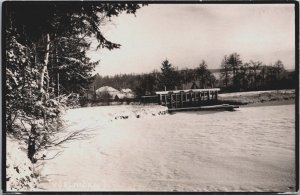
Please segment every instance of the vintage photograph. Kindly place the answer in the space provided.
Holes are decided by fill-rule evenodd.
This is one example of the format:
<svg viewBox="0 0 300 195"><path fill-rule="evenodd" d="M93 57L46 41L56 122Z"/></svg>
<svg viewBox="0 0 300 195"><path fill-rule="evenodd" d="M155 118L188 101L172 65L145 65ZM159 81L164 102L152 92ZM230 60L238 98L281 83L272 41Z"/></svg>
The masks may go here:
<svg viewBox="0 0 300 195"><path fill-rule="evenodd" d="M297 123L296 102L298 82L296 42L298 34L295 26L298 9L298 2L276 3L210 3L104 2L6 1L2 5L3 66L2 70L3 96L4 147L3 162L5 182L4 191L10 192L47 191L64 192L68 191L169 192L293 192L297 190L296 179Z"/></svg>

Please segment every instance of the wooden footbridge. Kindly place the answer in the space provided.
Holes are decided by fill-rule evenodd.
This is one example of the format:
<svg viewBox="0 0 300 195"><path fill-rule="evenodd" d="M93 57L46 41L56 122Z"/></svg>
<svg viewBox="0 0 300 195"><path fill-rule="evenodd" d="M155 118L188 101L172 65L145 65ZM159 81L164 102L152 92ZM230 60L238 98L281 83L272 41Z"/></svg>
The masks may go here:
<svg viewBox="0 0 300 195"><path fill-rule="evenodd" d="M160 105L167 106L169 111L170 112L178 111L199 110L233 110L239 106L235 106L226 104L217 105L218 101L218 92L221 90L218 88L211 88L209 89L195 89L185 90L163 91L157 91L156 94L158 97L158 102Z"/></svg>
<svg viewBox="0 0 300 195"><path fill-rule="evenodd" d="M218 88L212 88L210 89L195 89L185 90L165 91L159 91L155 93L158 95L160 105L166 106L169 108L179 108L196 106L211 104L212 102L216 102L218 99L218 92L221 90Z"/></svg>

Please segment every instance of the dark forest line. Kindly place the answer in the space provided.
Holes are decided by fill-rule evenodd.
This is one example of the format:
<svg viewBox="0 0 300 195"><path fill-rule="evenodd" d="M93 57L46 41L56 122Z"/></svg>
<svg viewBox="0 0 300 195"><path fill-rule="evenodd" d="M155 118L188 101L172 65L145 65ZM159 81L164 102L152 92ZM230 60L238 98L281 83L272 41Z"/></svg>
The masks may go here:
<svg viewBox="0 0 300 195"><path fill-rule="evenodd" d="M296 87L296 77L295 70L287 70L281 60L277 60L274 64L266 65L265 63L258 61L243 62L239 54L233 53L227 56L224 56L219 69L208 69L209 65L203 60L196 69L182 69L180 70L172 65L167 59L162 62L160 71L154 71L150 73L140 74L120 74L112 76L101 76L98 74L95 75L89 89L88 93L92 94L94 90L104 86L109 86L119 90L128 88L132 90L138 97L148 95L155 95L155 91L188 89L195 88L221 88L221 92L231 92L250 91L265 90L288 89L292 89Z"/></svg>

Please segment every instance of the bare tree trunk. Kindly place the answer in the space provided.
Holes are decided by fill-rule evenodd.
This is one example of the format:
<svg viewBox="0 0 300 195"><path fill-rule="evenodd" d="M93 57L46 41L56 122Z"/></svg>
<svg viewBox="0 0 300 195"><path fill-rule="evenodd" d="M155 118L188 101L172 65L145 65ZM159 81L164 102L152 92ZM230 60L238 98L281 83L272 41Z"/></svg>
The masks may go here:
<svg viewBox="0 0 300 195"><path fill-rule="evenodd" d="M45 77L46 72L48 74L47 67L49 62L50 42L50 37L49 33L47 33L46 38L46 49L43 67L42 67L40 71L39 86L39 90L41 93L41 95L40 100L43 101L46 94L45 95L44 84ZM33 156L35 155L37 151L36 146L36 141L38 136L37 131L38 131L37 122L39 121L35 120L34 119L34 123L31 125L31 129L28 142L28 152L27 154L32 163L35 163L36 161L35 157ZM45 109L44 111L43 109L44 128L45 130L46 120L45 122L46 116ZM49 76L47 75L47 88L48 86L49 80Z"/></svg>
<svg viewBox="0 0 300 195"><path fill-rule="evenodd" d="M60 93L59 92L60 89L59 88L59 81L60 83L59 76L59 71L57 74L57 96L58 98Z"/></svg>
<svg viewBox="0 0 300 195"><path fill-rule="evenodd" d="M59 83L60 83L59 76L59 70L60 72L58 61L58 56L57 47L55 47L55 56L56 60L57 74L57 96L58 98L60 93L59 90L60 92ZM59 99L58 100L59 102Z"/></svg>
<svg viewBox="0 0 300 195"><path fill-rule="evenodd" d="M44 91L44 85L45 75L47 71L47 67L49 62L50 42L50 37L49 33L47 33L46 38L46 51L44 61L43 67L40 72L40 84L39 82L40 92L43 93Z"/></svg>

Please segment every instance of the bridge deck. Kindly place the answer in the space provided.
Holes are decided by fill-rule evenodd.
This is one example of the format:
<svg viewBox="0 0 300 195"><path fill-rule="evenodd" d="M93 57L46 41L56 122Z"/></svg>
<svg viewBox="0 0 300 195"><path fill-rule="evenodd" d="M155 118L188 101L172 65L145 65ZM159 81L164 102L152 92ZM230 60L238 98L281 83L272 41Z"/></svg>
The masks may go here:
<svg viewBox="0 0 300 195"><path fill-rule="evenodd" d="M177 108L170 108L169 107L168 112L172 113L172 112L189 111L194 111L201 110L205 111L212 110L221 110L234 111L235 108L239 108L239 106L235 105L223 104L221 105L204 106L197 107L193 107Z"/></svg>

